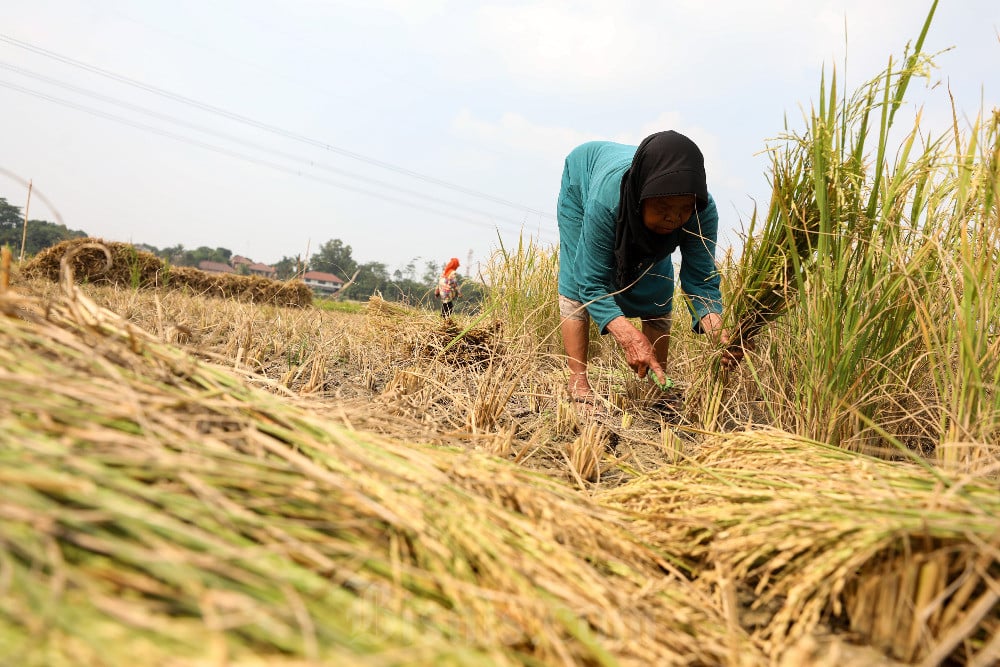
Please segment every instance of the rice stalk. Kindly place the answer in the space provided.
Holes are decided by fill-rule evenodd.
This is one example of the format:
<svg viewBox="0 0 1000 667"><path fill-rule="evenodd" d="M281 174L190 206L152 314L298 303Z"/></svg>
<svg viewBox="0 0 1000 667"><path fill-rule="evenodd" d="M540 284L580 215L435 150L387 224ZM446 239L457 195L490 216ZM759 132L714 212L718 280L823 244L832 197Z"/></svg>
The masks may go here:
<svg viewBox="0 0 1000 667"><path fill-rule="evenodd" d="M514 393L520 388L522 378L528 364L526 357L508 356L504 358L499 356L492 359L486 369L479 378L471 403L468 407L467 422L470 430L474 433L495 428L500 423L500 418Z"/></svg>
<svg viewBox="0 0 1000 667"><path fill-rule="evenodd" d="M601 424L592 422L583 427L579 436L567 446L566 451L571 469L581 481L595 482L599 480L601 472L601 464L607 444L607 435L605 427Z"/></svg>
<svg viewBox="0 0 1000 667"><path fill-rule="evenodd" d="M507 429L493 435L486 447L487 451L491 454L498 457L508 459L512 457L514 453L513 449L514 429Z"/></svg>
<svg viewBox="0 0 1000 667"><path fill-rule="evenodd" d="M949 660L968 665L990 649L988 641L1000 628L1000 606L994 598L1000 578L1000 492L994 479L959 476L945 483L922 467L878 460L781 432L763 431L715 435L686 461L600 495L601 501L636 513L642 520L634 529L652 544L673 545L707 584L718 567L752 594L751 610L771 610L760 634L770 655L779 655L813 632L825 618L847 623L856 635L898 659L912 661L943 653Z"/></svg>
<svg viewBox="0 0 1000 667"><path fill-rule="evenodd" d="M251 385L229 368L200 361L96 306L68 282L70 298L45 304L6 293L0 300L0 458L5 490L0 502L0 631L4 660L33 665L100 661L110 665L202 659L207 651L235 662L269 655L348 664L688 664L692 659L718 665L736 642L750 665L762 659L745 633L735 637L693 586L677 576L662 555L630 537L619 514L585 500L563 485L496 460L449 449L422 447L344 428Z"/></svg>
<svg viewBox="0 0 1000 667"><path fill-rule="evenodd" d="M881 188L889 131L912 76L923 71L921 48L937 4L933 3L912 53L904 54L905 66L894 72L891 60L888 69L849 97L838 94L835 72L827 92L825 77L821 80L819 101L807 118L808 131L800 136L787 129L781 146L771 148L772 195L764 219L759 222L754 211L737 275L740 281L730 301L729 317L735 322L733 346L745 346L764 326L786 310L792 297L806 286L807 274L831 260L843 269L849 263L837 253L847 248L840 240L871 239L878 212L883 214L906 196L899 184L900 176L909 172L901 168L889 189ZM865 157L872 111L880 113L874 170L870 183L866 181ZM899 165L906 165L909 146L899 160Z"/></svg>
<svg viewBox="0 0 1000 667"><path fill-rule="evenodd" d="M937 454L950 465L991 467L1000 453L991 445L1000 427L1000 378L995 361L999 350L990 323L998 319L996 244L997 140L996 122L974 121L965 138L955 121L952 136L930 136L921 126L920 113L895 147L890 144L895 118L912 77L922 75L932 61L920 52L937 3L934 3L913 49L904 53L902 68L893 65L852 94L838 92L836 76L821 84L819 100L806 116L807 131L787 134L772 152L772 198L762 220L755 213L743 256L736 270L728 320L735 322L737 346L757 338L765 325L787 311L789 316L762 338L762 354L751 354L738 379L751 387L732 390L760 396L768 411L788 419L778 425L811 438L867 452L890 451L910 457L930 454L945 442L981 442L971 456L960 461L943 446ZM732 396L717 386L708 390L702 416L707 427L722 427L721 417L739 413Z"/></svg>
<svg viewBox="0 0 1000 667"><path fill-rule="evenodd" d="M487 262L485 271L488 288L483 308L484 312L492 313L507 324L513 339L524 338L524 344L540 354L562 352L557 341L560 322L557 288L558 278L558 255L555 249L541 248L531 238L525 239L522 233L516 248L508 249L500 238L498 248Z"/></svg>

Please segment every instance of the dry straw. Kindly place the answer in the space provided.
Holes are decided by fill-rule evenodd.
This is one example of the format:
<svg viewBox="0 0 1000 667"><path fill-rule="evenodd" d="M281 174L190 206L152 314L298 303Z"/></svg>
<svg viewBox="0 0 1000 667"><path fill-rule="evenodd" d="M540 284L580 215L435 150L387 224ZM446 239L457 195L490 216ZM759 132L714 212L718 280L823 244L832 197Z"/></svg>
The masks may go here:
<svg viewBox="0 0 1000 667"><path fill-rule="evenodd" d="M994 665L1000 654L995 638L1000 631L1000 493L995 479L960 477L943 479L920 467L870 458L780 432L744 432L711 437L688 461L602 495L600 500L636 512L643 522L635 529L651 543L669 545L680 551L705 584L720 585L719 572L739 583L750 610L766 615L759 635L771 655L780 655L823 623L847 626L859 638L902 660L938 664L945 658L958 664Z"/></svg>
<svg viewBox="0 0 1000 667"><path fill-rule="evenodd" d="M108 284L135 288L146 287L165 287L178 290L183 289L200 295L263 304L300 307L311 305L312 295L310 288L300 281L282 282L256 276L224 275L211 274L189 267L171 267L154 254L140 250L129 244L85 238L64 241L41 252L23 266L21 274L24 278L46 278L54 281L59 279L61 259L72 252L74 274L78 280L96 284ZM98 249L98 245L104 248L109 255Z"/></svg>
<svg viewBox="0 0 1000 667"><path fill-rule="evenodd" d="M567 446L566 454L571 470L580 482L598 482L600 477L602 461L608 441L605 427L598 423L594 422L583 425L580 435Z"/></svg>
<svg viewBox="0 0 1000 667"><path fill-rule="evenodd" d="M67 281L68 297L48 304L7 292L0 296L0 543L0 663L25 665L166 664L171 660L209 659L237 664L254 656L282 656L324 664L392 665L557 664L721 664L738 654L743 664L761 664L762 656L743 632L733 632L696 587L674 574L664 556L640 543L623 528L623 516L587 501L566 487L509 464L459 451L416 446L336 426L154 337L91 302Z"/></svg>

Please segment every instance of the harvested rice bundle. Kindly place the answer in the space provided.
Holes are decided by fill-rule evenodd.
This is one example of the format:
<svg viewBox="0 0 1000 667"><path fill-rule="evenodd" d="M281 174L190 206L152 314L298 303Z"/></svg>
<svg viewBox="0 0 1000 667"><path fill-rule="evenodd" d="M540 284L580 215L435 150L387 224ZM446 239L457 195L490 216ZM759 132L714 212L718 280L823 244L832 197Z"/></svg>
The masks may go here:
<svg viewBox="0 0 1000 667"><path fill-rule="evenodd" d="M741 630L729 626L701 593L623 528L623 517L588 501L562 485L499 461L450 450L414 446L338 427L165 344L100 308L71 287L74 297L52 305L0 294L0 480L5 487L0 506L0 647L0 660L20 664L164 664L170 659L302 658L329 664L389 665L396 664L761 664L762 656Z"/></svg>
<svg viewBox="0 0 1000 667"><path fill-rule="evenodd" d="M63 241L39 253L22 267L21 273L24 278L43 278L54 281L60 280L60 267L62 258L71 252L73 274L77 280L94 284L108 284L139 287L151 287L164 286L168 280L168 271L162 259L147 251L138 250L130 244L104 241L92 238L82 238Z"/></svg>
<svg viewBox="0 0 1000 667"><path fill-rule="evenodd" d="M882 183L888 147L888 134L911 78L924 67L921 50L936 7L933 2L912 52L904 54L905 65L896 72L890 67L849 97L841 97L834 75L828 92L821 82L819 104L808 114L808 130L800 136L786 130L783 146L772 150L772 196L758 235L755 211L737 271L738 284L733 288L727 318L734 323L732 347L742 347L751 341L764 325L785 312L792 295L803 289L813 265L851 265L844 255L853 244L878 243L880 218L898 214L912 198L914 190L924 186L919 173L912 180L906 161L910 147L901 150L899 173ZM865 155L874 111L880 132L874 157ZM870 175L865 164L871 158L874 168ZM916 202L912 213L919 212Z"/></svg>
<svg viewBox="0 0 1000 667"><path fill-rule="evenodd" d="M207 296L256 303L266 303L280 306L301 307L311 305L312 291L301 281L277 281L257 276L215 275L190 267L171 267L153 253L138 250L129 244L85 238L64 241L43 251L24 265L20 274L25 278L44 278L55 281L59 280L61 260L65 256L72 257L71 266L75 279L94 284L107 284L140 288L167 287L173 289L185 289Z"/></svg>
<svg viewBox="0 0 1000 667"><path fill-rule="evenodd" d="M600 500L638 513L643 519L635 530L653 544L670 544L681 551L708 582L737 581L753 593L756 610L777 609L761 632L772 654L779 654L791 643L809 634L825 618L848 624L855 634L899 659L939 665L946 658L959 664L995 664L1000 655L1000 490L995 479L948 478L928 468L879 460L780 432L748 432L715 436L688 462L604 494Z"/></svg>
<svg viewBox="0 0 1000 667"><path fill-rule="evenodd" d="M797 277L814 246L819 224L819 216L815 209L815 193L807 169L806 146L799 143L786 146L784 153L774 156L772 167L772 195L761 232L756 234L756 211L752 220L748 237L737 270L732 273L737 282L731 289L733 297L729 302L730 318L736 322L731 348L742 348L749 344L764 326L785 312L790 296L797 286Z"/></svg>

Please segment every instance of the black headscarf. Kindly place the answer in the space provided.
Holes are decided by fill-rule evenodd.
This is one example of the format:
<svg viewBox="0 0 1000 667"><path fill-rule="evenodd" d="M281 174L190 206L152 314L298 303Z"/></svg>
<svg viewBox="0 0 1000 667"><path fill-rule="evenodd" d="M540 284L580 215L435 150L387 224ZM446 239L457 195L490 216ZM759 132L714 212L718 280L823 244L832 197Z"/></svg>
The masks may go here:
<svg viewBox="0 0 1000 667"><path fill-rule="evenodd" d="M693 194L696 198L697 211L702 211L709 205L703 155L695 143L685 136L672 130L655 133L643 140L636 152L630 167L622 177L620 203L616 227L615 249L616 289L622 289L630 285L647 269L664 258L677 244L674 234L656 234L646 228L642 219L641 202L645 198L674 195Z"/></svg>

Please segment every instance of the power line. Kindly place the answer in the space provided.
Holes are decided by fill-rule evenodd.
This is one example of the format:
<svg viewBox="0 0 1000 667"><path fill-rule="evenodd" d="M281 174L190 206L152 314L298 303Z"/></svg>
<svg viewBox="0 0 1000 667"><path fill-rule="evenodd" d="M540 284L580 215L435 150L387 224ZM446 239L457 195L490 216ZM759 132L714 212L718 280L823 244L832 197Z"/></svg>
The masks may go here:
<svg viewBox="0 0 1000 667"><path fill-rule="evenodd" d="M488 218L495 218L491 214L479 209L425 194L417 191L399 187L391 183L371 178L297 155L252 142L231 134L223 132L167 114L152 110L23 68L19 66L0 61L0 69L5 69L30 78L125 109L251 148L255 150L288 160L305 164L311 167L386 188L396 193L402 193L410 196L459 209ZM518 224L508 220L504 220L509 224Z"/></svg>
<svg viewBox="0 0 1000 667"><path fill-rule="evenodd" d="M0 86L53 103L181 142L232 158L315 181L324 184L376 197L382 200L400 204L408 207L459 220L466 223L496 230L501 226L476 221L448 212L421 205L379 192L335 181L321 177L271 161L262 159L210 144L112 114L20 86L0 79Z"/></svg>
<svg viewBox="0 0 1000 667"><path fill-rule="evenodd" d="M0 40L14 46L113 80L219 116L296 141L332 152L407 176L473 196L555 220L554 214L462 186L395 165L391 163L373 158L254 119L171 91L82 62L4 34L0 33Z"/></svg>

